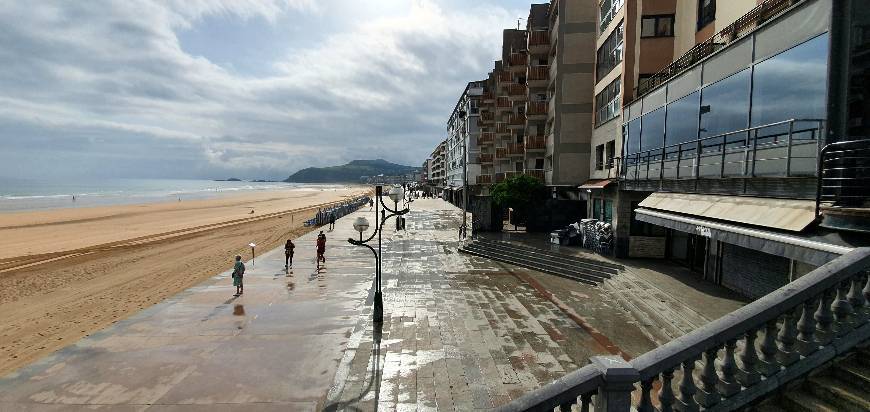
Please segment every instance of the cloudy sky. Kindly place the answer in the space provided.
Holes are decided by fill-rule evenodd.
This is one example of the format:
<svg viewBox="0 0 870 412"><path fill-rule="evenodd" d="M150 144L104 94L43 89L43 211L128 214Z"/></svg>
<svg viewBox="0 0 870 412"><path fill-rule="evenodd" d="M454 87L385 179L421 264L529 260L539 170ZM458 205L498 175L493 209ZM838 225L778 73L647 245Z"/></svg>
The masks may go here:
<svg viewBox="0 0 870 412"><path fill-rule="evenodd" d="M354 159L379 157L406 164L419 165L444 133L446 120L466 82L483 78L498 55L502 28L516 27L517 18L527 17L529 0L136 0L38 1L0 0L0 177L162 177L213 178L217 177L282 178L303 167L339 164Z"/></svg>

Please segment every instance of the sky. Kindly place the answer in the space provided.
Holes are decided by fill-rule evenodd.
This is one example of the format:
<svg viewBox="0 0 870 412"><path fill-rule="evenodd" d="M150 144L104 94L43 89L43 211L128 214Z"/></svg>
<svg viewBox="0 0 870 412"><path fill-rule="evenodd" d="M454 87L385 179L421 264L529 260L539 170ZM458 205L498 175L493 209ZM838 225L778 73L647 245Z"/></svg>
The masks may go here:
<svg viewBox="0 0 870 412"><path fill-rule="evenodd" d="M501 29L517 27L517 19L527 17L530 1L504 0L137 0L40 1L0 0L0 177L61 179L66 178L283 178L304 167L338 165L351 160L383 158L400 164L419 165L445 135L446 121L467 82L484 78L500 54Z"/></svg>

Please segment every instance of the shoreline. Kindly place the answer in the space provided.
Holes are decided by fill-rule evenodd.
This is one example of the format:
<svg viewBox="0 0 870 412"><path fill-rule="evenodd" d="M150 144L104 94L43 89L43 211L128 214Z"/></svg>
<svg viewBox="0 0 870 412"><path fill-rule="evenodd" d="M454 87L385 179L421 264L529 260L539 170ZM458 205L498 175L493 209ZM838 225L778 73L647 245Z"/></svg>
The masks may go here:
<svg viewBox="0 0 870 412"><path fill-rule="evenodd" d="M78 216L52 211L27 212L21 219L9 219L8 215L0 214L0 280L0 311L5 314L0 324L0 375L4 375L77 341L90 334L155 304L230 268L234 254L250 254L248 243L254 240L262 254L279 246L289 237L294 238L317 228L303 226L304 221L312 217L319 206L369 192L362 187L334 192L318 192L314 195L275 198L276 193L259 196L245 195L191 202L180 210L156 204L106 207ZM256 204L255 219L238 224L226 224L249 216L242 205ZM44 259L46 254L58 253L65 250L77 251L56 260ZM34 245L34 235L52 235L52 241ZM2 269L20 264L22 259L37 259L36 265ZM113 247L105 247L105 239L118 243ZM175 233L167 235L159 230L174 229ZM188 230L204 223L204 230ZM31 248L30 253L9 253ZM81 211L86 209L67 209L62 212ZM154 237L136 241L137 236Z"/></svg>

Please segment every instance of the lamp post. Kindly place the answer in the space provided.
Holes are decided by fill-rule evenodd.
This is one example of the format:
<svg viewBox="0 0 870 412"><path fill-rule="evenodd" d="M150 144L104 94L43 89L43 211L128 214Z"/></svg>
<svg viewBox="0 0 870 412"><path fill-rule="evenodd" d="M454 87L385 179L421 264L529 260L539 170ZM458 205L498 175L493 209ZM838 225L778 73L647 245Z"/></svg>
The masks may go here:
<svg viewBox="0 0 870 412"><path fill-rule="evenodd" d="M367 239L363 239L363 234L369 227L369 221L364 217L359 217L355 220L353 225L355 230L359 232L359 240L349 238L348 242L357 246L363 246L369 249L374 254L376 263L375 272L375 288L373 318L373 322L378 323L383 323L383 303L381 281L381 265L382 233L384 223L391 217L396 216L398 221L399 217L409 212L408 207L402 210L398 210L398 203L401 199L403 195L403 190L395 188L390 190L389 197L394 201L395 209L391 209L384 203L383 196L383 186L377 185L375 193L375 230ZM369 243L375 236L376 234L378 238L377 251ZM379 218L378 208L383 207L382 213L384 216ZM390 212L390 215L385 215L384 211Z"/></svg>

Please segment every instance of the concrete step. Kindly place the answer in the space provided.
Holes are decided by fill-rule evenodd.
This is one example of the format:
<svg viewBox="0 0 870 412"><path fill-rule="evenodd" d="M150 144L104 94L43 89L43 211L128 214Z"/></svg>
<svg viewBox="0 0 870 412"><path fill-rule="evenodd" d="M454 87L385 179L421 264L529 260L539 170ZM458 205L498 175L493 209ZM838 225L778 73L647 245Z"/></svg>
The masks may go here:
<svg viewBox="0 0 870 412"><path fill-rule="evenodd" d="M850 362L841 362L834 366L831 371L834 377L842 381L850 383L859 388L866 394L870 394L870 368L859 362ZM856 358L860 358L860 356L856 356Z"/></svg>
<svg viewBox="0 0 870 412"><path fill-rule="evenodd" d="M597 260L584 258L572 255L554 252L546 249L534 247L516 243L484 239L478 239L473 243L489 246L507 246L514 250L545 256L558 260L597 270L614 274L617 274L625 268L621 265Z"/></svg>
<svg viewBox="0 0 870 412"><path fill-rule="evenodd" d="M574 280L583 283L595 286L599 284L604 280L601 277L591 276L581 273L568 271L561 268L550 265L532 264L527 260L477 248L473 247L465 247L460 250L461 252L517 266Z"/></svg>
<svg viewBox="0 0 870 412"><path fill-rule="evenodd" d="M813 394L826 402L837 406L839 410L850 411L870 411L870 399L867 398L867 393L847 383L829 376L815 376L808 379L803 387L807 389Z"/></svg>
<svg viewBox="0 0 870 412"><path fill-rule="evenodd" d="M796 390L792 390L784 395L776 406L780 406L787 411L792 412L836 412L841 410L838 407L806 392Z"/></svg>
<svg viewBox="0 0 870 412"><path fill-rule="evenodd" d="M494 245L474 242L466 246L465 249L474 250L496 256L504 256L529 262L529 265L544 265L556 268L571 273L577 273L599 278L609 278L617 273L609 270L605 271L572 262L568 259L562 259L535 253L530 253L524 250L516 249L509 245Z"/></svg>

